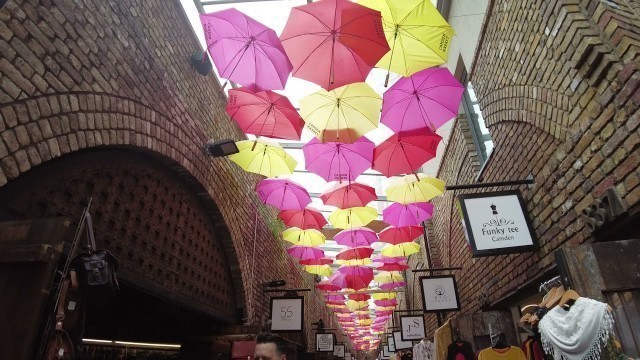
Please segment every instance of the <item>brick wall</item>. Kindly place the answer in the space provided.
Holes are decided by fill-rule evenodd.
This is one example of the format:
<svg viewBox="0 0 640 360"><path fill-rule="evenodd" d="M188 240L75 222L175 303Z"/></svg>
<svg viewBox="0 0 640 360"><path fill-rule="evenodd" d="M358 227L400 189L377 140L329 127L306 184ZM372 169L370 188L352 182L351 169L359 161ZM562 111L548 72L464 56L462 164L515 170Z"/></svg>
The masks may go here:
<svg viewBox="0 0 640 360"><path fill-rule="evenodd" d="M432 222L434 232L433 245L437 246L442 266L460 266L464 269L456 273L464 313L478 311L481 303L478 295L487 294L489 303L495 303L511 294L554 264L552 252L564 244L579 244L592 238L578 214L593 200L598 189L612 183L632 210L637 212L640 201L640 150L639 111L640 100L638 62L639 31L638 3L629 1L546 0L538 1L493 0L490 6L470 78L495 145L494 152L482 172L484 182L524 179L531 173L537 182L532 188L520 185L541 247L538 252L471 259L454 200L456 195L476 190L450 191L434 201L437 210ZM438 175L449 184L474 183L480 171L476 152L465 118L456 121ZM482 191L504 190L488 188ZM432 330L435 326L432 320L429 324Z"/></svg>
<svg viewBox="0 0 640 360"><path fill-rule="evenodd" d="M269 300L258 284L275 279L287 279L292 286L312 286L312 277L291 271L297 266L286 255L276 233L280 229L274 211L263 206L252 191L259 177L244 173L227 159L209 159L200 150L208 139L243 139L242 133L224 112L225 99L214 76L201 77L189 66L188 58L199 46L178 1L98 1L94 0L26 1L11 1L0 12L0 172L0 186L20 180L20 176L43 163L82 150L114 146L141 149L173 162L173 170L193 177L216 204L231 236L220 240L231 244L238 258L230 260L232 272L241 272L241 283L235 283L236 288L244 289L244 295L236 299L238 305L252 304L249 323L259 323L267 313ZM318 297L312 294L307 303L309 311L317 315L324 311ZM257 242L255 248L259 255L253 258L254 236Z"/></svg>

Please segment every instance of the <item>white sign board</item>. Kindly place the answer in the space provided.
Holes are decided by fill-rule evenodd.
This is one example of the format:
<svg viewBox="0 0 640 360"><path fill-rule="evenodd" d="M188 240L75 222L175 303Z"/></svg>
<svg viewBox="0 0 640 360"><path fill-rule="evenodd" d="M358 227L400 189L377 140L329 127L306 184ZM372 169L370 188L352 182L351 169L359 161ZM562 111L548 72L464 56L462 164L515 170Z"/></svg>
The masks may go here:
<svg viewBox="0 0 640 360"><path fill-rule="evenodd" d="M335 345L334 348L333 355L341 358L345 358L345 345Z"/></svg>
<svg viewBox="0 0 640 360"><path fill-rule="evenodd" d="M347 352L346 354L345 352L345 360L352 360L352 358L351 353Z"/></svg>
<svg viewBox="0 0 640 360"><path fill-rule="evenodd" d="M334 334L330 333L316 333L316 351L319 352L333 352L334 350Z"/></svg>
<svg viewBox="0 0 640 360"><path fill-rule="evenodd" d="M395 346L396 351L400 350L411 349L413 348L413 342L411 341L406 341L402 340L400 331L396 331L394 332L393 333L393 338Z"/></svg>
<svg viewBox="0 0 640 360"><path fill-rule="evenodd" d="M526 206L518 190L497 192L458 195L458 199L463 219L463 225L474 257L479 256L488 256L533 251L537 249L537 244L532 226L526 212Z"/></svg>
<svg viewBox="0 0 640 360"><path fill-rule="evenodd" d="M271 331L303 331L304 305L304 297L282 297L280 298L271 298Z"/></svg>
<svg viewBox="0 0 640 360"><path fill-rule="evenodd" d="M389 350L390 352L394 352L396 351L394 341L393 336L389 336L387 337Z"/></svg>
<svg viewBox="0 0 640 360"><path fill-rule="evenodd" d="M425 312L436 312L443 311L460 310L457 288L454 276L450 275L445 275L443 276L426 276L419 278L423 296L423 308Z"/></svg>
<svg viewBox="0 0 640 360"><path fill-rule="evenodd" d="M408 341L415 340L423 340L426 336L424 321L424 317L421 315L419 316L400 316L401 332L401 336L402 340Z"/></svg>
<svg viewBox="0 0 640 360"><path fill-rule="evenodd" d="M392 354L388 346L389 345L384 345L383 348L383 358L389 358L391 355Z"/></svg>

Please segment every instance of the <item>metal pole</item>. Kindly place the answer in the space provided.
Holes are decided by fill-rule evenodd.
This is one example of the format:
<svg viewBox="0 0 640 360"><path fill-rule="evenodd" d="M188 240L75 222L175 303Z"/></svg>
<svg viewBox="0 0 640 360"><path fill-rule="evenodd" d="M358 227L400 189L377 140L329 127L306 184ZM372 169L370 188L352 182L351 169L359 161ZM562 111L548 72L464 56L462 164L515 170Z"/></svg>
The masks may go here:
<svg viewBox="0 0 640 360"><path fill-rule="evenodd" d="M442 267L444 268L425 269L420 269L412 270L412 272L430 272L445 271L462 270L462 267Z"/></svg>
<svg viewBox="0 0 640 360"><path fill-rule="evenodd" d="M524 185L535 184L535 179L531 178L532 179L516 180L497 182L486 183L472 184L450 185L445 187L446 190L451 190L470 189L492 187L508 186L517 185Z"/></svg>

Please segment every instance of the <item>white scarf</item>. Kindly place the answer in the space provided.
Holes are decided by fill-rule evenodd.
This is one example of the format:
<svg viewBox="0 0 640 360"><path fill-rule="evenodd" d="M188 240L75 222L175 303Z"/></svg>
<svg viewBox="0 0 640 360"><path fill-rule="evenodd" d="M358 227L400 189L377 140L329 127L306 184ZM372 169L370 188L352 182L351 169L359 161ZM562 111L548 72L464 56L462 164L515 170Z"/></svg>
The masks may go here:
<svg viewBox="0 0 640 360"><path fill-rule="evenodd" d="M558 306L550 310L539 322L539 328L543 347L546 353L552 355L555 360L600 360L600 353L608 340L613 328L613 318L608 309L607 304L589 298L579 297L568 311Z"/></svg>

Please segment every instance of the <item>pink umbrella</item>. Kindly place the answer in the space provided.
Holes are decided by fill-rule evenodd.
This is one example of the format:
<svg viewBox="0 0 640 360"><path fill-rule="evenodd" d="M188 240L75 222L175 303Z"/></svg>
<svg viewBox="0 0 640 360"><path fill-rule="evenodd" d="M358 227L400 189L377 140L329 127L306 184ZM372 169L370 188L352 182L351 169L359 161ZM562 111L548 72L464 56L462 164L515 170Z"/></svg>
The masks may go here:
<svg viewBox="0 0 640 360"><path fill-rule="evenodd" d="M302 260L311 259L318 259L324 257L324 251L318 248L294 245L286 249L287 253L288 253L292 256Z"/></svg>
<svg viewBox="0 0 640 360"><path fill-rule="evenodd" d="M409 267L407 264L403 263L385 263L384 265L380 266L377 267L377 270L384 271L403 271L408 269Z"/></svg>
<svg viewBox="0 0 640 360"><path fill-rule="evenodd" d="M201 14L200 19L203 26L207 48L220 76L242 85L253 91L273 90L284 89L288 77L293 67L286 54L278 37L274 31L237 10L232 8L208 14Z"/></svg>
<svg viewBox="0 0 640 360"><path fill-rule="evenodd" d="M351 144L332 142L323 143L315 137L303 146L303 150L305 161L305 168L310 171L320 176L327 181L332 181L355 180L355 178L371 167L371 163L373 154L374 143L365 137L360 138Z"/></svg>
<svg viewBox="0 0 640 360"><path fill-rule="evenodd" d="M302 265L325 265L332 264L334 259L322 257L324 258L315 259L311 259L301 260L298 262Z"/></svg>
<svg viewBox="0 0 640 360"><path fill-rule="evenodd" d="M342 288L331 283L327 280L324 280L319 282L316 286L317 289L321 291L338 291L342 289ZM342 312L341 309L335 309L334 312ZM346 309L348 313L351 310Z"/></svg>
<svg viewBox="0 0 640 360"><path fill-rule="evenodd" d="M261 180L257 185L256 190L260 199L265 203L273 206L281 210L297 209L299 210L304 208L311 203L311 199L306 189L300 185L288 179L278 179L269 178Z"/></svg>
<svg viewBox="0 0 640 360"><path fill-rule="evenodd" d="M321 230L323 226L328 223L323 214L316 210L309 208L299 210L293 209L281 211L278 216L288 227L297 227L301 229L314 229Z"/></svg>
<svg viewBox="0 0 640 360"><path fill-rule="evenodd" d="M388 257L380 254L376 256L371 259L376 263L380 263L384 264L391 263L406 263L407 259L407 257L399 256L401 257Z"/></svg>
<svg viewBox="0 0 640 360"><path fill-rule="evenodd" d="M366 259L370 257L374 250L370 247L366 246L360 246L362 247L348 248L341 251L336 255L336 259L343 260Z"/></svg>
<svg viewBox="0 0 640 360"><path fill-rule="evenodd" d="M390 224L398 227L409 226L417 226L432 216L434 208L433 204L425 202L420 202L418 203L404 204L394 203L383 210L383 221Z"/></svg>
<svg viewBox="0 0 640 360"><path fill-rule="evenodd" d="M373 280L373 271L371 268L359 266L341 266L338 270L329 280L329 282L341 288L349 288L357 291L368 287L369 283Z"/></svg>
<svg viewBox="0 0 640 360"><path fill-rule="evenodd" d="M380 242L383 242L395 245L406 242L410 242L414 240L418 237L424 234L424 230L422 226L408 226L400 227L390 226L380 231L379 236Z"/></svg>
<svg viewBox="0 0 640 360"><path fill-rule="evenodd" d="M441 142L442 138L427 128L423 128L409 131L404 131L392 136L379 145L374 150L373 164L372 168L389 177L396 175L416 173L414 172L428 161L436 157L438 144Z"/></svg>
<svg viewBox="0 0 640 360"><path fill-rule="evenodd" d="M398 303L396 299L388 299L384 300L375 300L374 302L376 306L385 307L396 306Z"/></svg>
<svg viewBox="0 0 640 360"><path fill-rule="evenodd" d="M407 283L403 281L398 282L394 281L395 282L384 283L379 285L380 288L384 290L392 290L398 288L403 287L407 285Z"/></svg>
<svg viewBox="0 0 640 360"><path fill-rule="evenodd" d="M349 247L368 246L373 243L378 241L378 238L376 232L368 228L364 227L357 227L355 228L341 231L334 236L336 243L340 245L344 245Z"/></svg>
<svg viewBox="0 0 640 360"><path fill-rule="evenodd" d="M464 88L446 68L431 68L421 71L407 78L401 79L386 91L383 96L383 105L381 117L381 122L397 133L401 131L424 128L437 129L457 115L460 102Z"/></svg>
<svg viewBox="0 0 640 360"><path fill-rule="evenodd" d="M340 295L326 295L325 298L326 302L329 303L339 304L343 304L345 303L345 299L344 296Z"/></svg>
<svg viewBox="0 0 640 360"><path fill-rule="evenodd" d="M355 182L350 182L348 183L336 183L329 189L322 193L320 197L324 204L327 205L335 206L342 209L346 208L366 206L370 202L377 199L377 195L373 187L363 184Z"/></svg>
<svg viewBox="0 0 640 360"><path fill-rule="evenodd" d="M283 139L296 140L300 140L300 135L304 125L304 121L290 102L286 97L271 91L253 92L245 88L229 89L229 96L226 111L238 124L244 133Z"/></svg>

